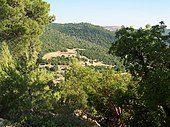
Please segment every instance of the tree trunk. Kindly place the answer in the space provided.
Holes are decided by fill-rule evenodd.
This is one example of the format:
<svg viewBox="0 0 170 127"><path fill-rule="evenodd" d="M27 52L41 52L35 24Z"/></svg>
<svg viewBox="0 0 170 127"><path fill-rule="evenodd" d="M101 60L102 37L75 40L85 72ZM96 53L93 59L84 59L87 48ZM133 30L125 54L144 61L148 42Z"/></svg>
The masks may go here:
<svg viewBox="0 0 170 127"><path fill-rule="evenodd" d="M168 105L164 105L166 106L163 106L163 108L166 114L166 127L170 127L170 107L169 109Z"/></svg>

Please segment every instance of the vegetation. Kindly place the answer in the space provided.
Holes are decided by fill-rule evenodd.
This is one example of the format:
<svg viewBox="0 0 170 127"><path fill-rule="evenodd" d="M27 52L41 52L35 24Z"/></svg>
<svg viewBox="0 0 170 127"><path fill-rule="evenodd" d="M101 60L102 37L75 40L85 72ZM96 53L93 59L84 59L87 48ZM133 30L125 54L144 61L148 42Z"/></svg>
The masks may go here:
<svg viewBox="0 0 170 127"><path fill-rule="evenodd" d="M54 23L49 25L49 28L52 28L56 30L60 31L60 32L65 34L71 36L84 40L100 45L103 47L105 47L109 48L111 45L115 40L115 33L107 30L100 26L98 26L86 23L81 23L75 24L71 23L65 24L58 24Z"/></svg>
<svg viewBox="0 0 170 127"><path fill-rule="evenodd" d="M123 121L123 112L124 114L123 107L119 101L121 101L120 99L126 92L131 81L131 75L127 73L123 74L118 72L116 72L113 70L106 70L102 72L98 71L95 70L88 67L82 67L79 62L74 60L66 74L65 80L66 80L62 86L64 91L63 92L62 99L61 99L63 103L68 105L73 106L74 109L81 109L86 111L90 111L90 113L94 113L96 114L94 115L102 117L100 118L98 117L97 116L95 120L99 121L97 122L102 122L101 118L108 119L106 120L109 121L104 124L106 125L111 121L113 121L113 125L117 126L121 126L124 124Z"/></svg>
<svg viewBox="0 0 170 127"><path fill-rule="evenodd" d="M146 28L137 30L137 31L132 28L124 28L117 32L116 34L117 40L112 46L110 49L110 52L115 54L123 59L124 59L125 65L126 67L134 77L135 79L139 81L139 89L138 91L141 95L140 99L143 100L143 103L145 107L149 108L154 109L154 111L162 109L162 113L165 113L166 127L170 126L170 122L169 124L170 118L170 91L169 87L170 61L170 48L168 43L170 40L170 34L165 34L165 31L166 27L164 23L160 21L160 25L152 26L146 25ZM160 122L157 126L163 126ZM159 116L158 114L155 115Z"/></svg>
<svg viewBox="0 0 170 127"><path fill-rule="evenodd" d="M1 12L0 17L0 40L2 48L0 59L0 117L7 119L14 123L20 124L24 126L41 126L46 125L49 121L42 123L43 119L50 115L50 111L52 110L52 105L51 101L56 97L51 97L53 89L49 86L52 84L53 77L53 73L49 74L45 69L39 68L39 65L37 63L38 53L40 50L40 42L39 38L42 33L44 29L44 25L49 23L53 18L48 15L49 11L49 5L45 2L41 0L37 0L33 1L29 0L24 1L18 0L11 1L9 0L1 0L0 9Z"/></svg>
<svg viewBox="0 0 170 127"><path fill-rule="evenodd" d="M4 124L13 125L17 127L74 127L76 126L89 127L99 126L124 127L128 126L133 127L170 127L170 87L169 83L170 75L170 49L169 44L170 40L170 36L167 32L165 24L161 21L159 25L154 26L146 25L146 28L136 30L132 27L128 28L123 28L115 33L110 32L100 27L85 23L75 24L52 24L47 27L46 26L56 18L49 15L49 5L42 0L0 0L0 42L1 48L0 53L0 117L6 120ZM86 49L84 50L78 50L79 54L94 60L98 60L110 64L116 64L115 68L95 67L86 65L82 66L80 60L86 60L82 58L77 59L74 57L67 58L63 56L54 58L47 60L42 60L42 55L48 52L61 50L64 51L68 48ZM67 66L62 73L57 70L58 65L62 65ZM54 82L58 77L63 79L58 82ZM112 55L106 53L111 45L110 52ZM53 68L47 67L46 64L51 64ZM40 36L43 42L41 46Z"/></svg>
<svg viewBox="0 0 170 127"><path fill-rule="evenodd" d="M121 65L120 59L117 57L108 54L108 47L112 46L111 45L111 42L114 42L106 39L104 43L102 44L100 44L94 43L88 40L82 40L80 36L80 38L75 36L69 36L64 33L59 32L56 28L61 25L57 24L51 24L47 29L46 27L46 31L41 38L42 42L43 42L41 56L42 58L42 55L49 52L62 51L68 49L76 48L80 49L84 49L85 50L80 50L77 52L81 55L93 60L102 61L107 64L113 65L117 65L116 68L122 68ZM107 31L106 35L108 36L113 33ZM91 36L97 41L99 35L94 38L95 37ZM89 29L92 30L93 30L95 26L91 25L89 26L93 27ZM106 31L99 27L100 28L98 31L98 32L102 31ZM82 31L82 36L86 36L86 35L85 31L84 34ZM75 23L74 27L78 26ZM106 45L107 43L107 46L106 47L102 45ZM66 25L66 29L69 25ZM114 33L112 36L113 39L114 35ZM70 24L70 26L73 26L73 25ZM84 26L83 24L80 26ZM71 30L72 27L69 29ZM90 35L89 37L91 37ZM63 26L64 28L64 25ZM91 55L92 54L94 55Z"/></svg>

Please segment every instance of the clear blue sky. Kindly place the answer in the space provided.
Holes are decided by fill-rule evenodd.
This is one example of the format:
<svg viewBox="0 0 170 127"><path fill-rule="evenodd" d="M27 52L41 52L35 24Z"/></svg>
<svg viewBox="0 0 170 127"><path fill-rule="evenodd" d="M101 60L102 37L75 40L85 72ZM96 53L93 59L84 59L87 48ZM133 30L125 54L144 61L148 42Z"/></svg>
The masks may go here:
<svg viewBox="0 0 170 127"><path fill-rule="evenodd" d="M164 21L166 25L170 28L170 0L44 0L51 4L51 10L50 14L54 14L56 17L56 21L54 22L61 23L71 23L86 22L98 25L107 26L119 26L123 25L128 26L133 26L136 28L140 27L144 27L147 23L153 25L157 24L161 21Z"/></svg>

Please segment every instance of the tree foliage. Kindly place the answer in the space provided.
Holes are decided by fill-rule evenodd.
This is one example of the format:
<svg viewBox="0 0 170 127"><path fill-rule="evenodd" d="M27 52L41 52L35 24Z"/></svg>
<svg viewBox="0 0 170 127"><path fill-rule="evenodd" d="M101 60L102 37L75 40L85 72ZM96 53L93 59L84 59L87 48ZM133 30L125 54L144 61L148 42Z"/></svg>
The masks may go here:
<svg viewBox="0 0 170 127"><path fill-rule="evenodd" d="M31 55L34 51L39 51L40 46L39 48L40 43L39 36L42 34L44 27L45 24L48 24L51 18L49 15L49 4L48 4L42 0L34 0L36 1L27 0L21 1L23 0L13 0L15 1L7 0L1 0L0 10L1 8L0 24L1 28L0 33L0 41L6 41L9 47L11 53L13 51L12 55L16 54L19 55L23 54L24 51L28 51Z"/></svg>
<svg viewBox="0 0 170 127"><path fill-rule="evenodd" d="M169 126L169 115L170 111L169 107L170 103L170 91L169 87L170 87L169 81L170 67L170 46L169 48L170 35L165 33L166 27L164 23L160 21L160 25L158 25L150 27L147 25L145 29L139 28L141 29L136 30L132 27L128 28L124 28L117 32L116 34L117 40L112 46L110 49L110 52L124 59L125 63L126 69L130 71L133 76L137 79L140 79L139 84L140 84L139 89L139 91L146 106L158 109L159 106L161 106L166 114L167 126Z"/></svg>
<svg viewBox="0 0 170 127"><path fill-rule="evenodd" d="M65 34L71 36L84 40L100 45L103 47L105 47L109 48L111 45L115 40L115 33L105 29L104 28L100 26L94 25L87 23L79 23L75 24L77 23L60 24L52 23L54 24L50 24L49 27L50 28L56 29L56 30L60 31L60 32Z"/></svg>
<svg viewBox="0 0 170 127"><path fill-rule="evenodd" d="M67 104L71 106L76 109L76 108L84 110L90 110L93 114L95 111L95 115L108 120L109 121L107 122L112 121L114 125L118 126L122 126L125 124L124 121L125 117L124 114L125 112L123 103L120 101L124 100L122 98L125 94L128 89L128 86L131 82L131 78L130 74L126 73L120 73L116 72L113 70L106 70L102 72L97 71L88 67L82 67L78 61L73 61L73 62L70 66L70 68L66 73L65 81L63 87L63 100L62 98L63 103Z"/></svg>
<svg viewBox="0 0 170 127"><path fill-rule="evenodd" d="M47 74L46 70L36 67L35 62L34 65L34 69L29 70L25 71L20 70L19 65L9 52L7 45L4 45L3 48L0 63L0 70L1 74L0 81L1 85L0 86L0 98L1 106L0 110L1 114L4 118L7 118L15 122L20 122L27 123L32 122L33 125L34 123L34 119L37 112L39 113L44 112L48 112L52 110L52 106L50 102L51 99L52 101L52 94L53 96L52 90L50 90L51 81L53 80L53 74Z"/></svg>
<svg viewBox="0 0 170 127"><path fill-rule="evenodd" d="M56 18L53 16L49 16L49 4L41 0L0 0L0 47L1 45L0 56L0 117L10 120L13 123L17 123L17 126L24 126L28 127L39 126L44 126L48 127L57 126L78 126L67 121L71 119L61 115L60 111L68 107L72 111L76 109L80 109L94 116L93 120L100 122L105 121L105 125L109 127L110 121L115 127L130 126L134 127L138 126L143 127L149 126L151 127L170 126L170 61L170 34L167 34L166 26L162 21L159 25L153 26L147 25L146 28L136 30L132 27L128 28L123 28L116 32L116 42L115 39L115 34L100 27L85 23L75 24L54 24L46 26ZM42 53L59 50L65 50L68 48L78 48L85 49L77 52L91 59L115 64L119 71L122 66L119 57L121 58L125 65L126 72L117 71L110 69L96 69L92 67L82 66L78 60L61 57L55 58L45 62L50 63L55 66L59 64L64 64L68 65L68 69L63 73L64 81L54 84L54 74L58 74L55 70L49 71L39 66ZM113 56L107 54L107 50L111 43L113 43L109 51ZM38 56L41 48L43 49L41 54ZM41 46L40 36L43 43L42 47ZM45 34L42 33L46 30ZM72 114L68 116L74 116ZM69 64L70 59L71 63Z"/></svg>
<svg viewBox="0 0 170 127"><path fill-rule="evenodd" d="M1 117L11 120L13 122L17 122L24 126L40 126L46 125L47 121L43 123L42 122L45 117L50 115L50 111L53 109L51 101L57 99L53 95L52 83L53 77L53 73L49 74L45 69L40 68L37 62L38 54L40 50L40 46L41 42L39 38L43 32L45 25L49 23L54 17L49 17L49 4L48 4L42 0L5 0L0 0L0 11L2 12L0 15L0 41L1 45L0 68L0 111Z"/></svg>

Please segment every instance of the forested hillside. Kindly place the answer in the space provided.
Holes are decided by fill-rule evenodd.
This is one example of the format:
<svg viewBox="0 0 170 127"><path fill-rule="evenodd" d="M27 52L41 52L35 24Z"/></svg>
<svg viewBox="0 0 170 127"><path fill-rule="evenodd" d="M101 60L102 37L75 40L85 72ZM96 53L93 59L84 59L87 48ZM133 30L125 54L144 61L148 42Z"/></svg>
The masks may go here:
<svg viewBox="0 0 170 127"><path fill-rule="evenodd" d="M49 28L55 29L61 32L61 33L65 33L66 35L73 36L77 38L83 39L84 40L92 42L90 43L95 43L101 45L105 47L109 47L115 40L115 33L105 29L104 28L100 26L94 25L87 23L80 23L76 24L72 23L64 24L58 24L54 23L49 25Z"/></svg>
<svg viewBox="0 0 170 127"><path fill-rule="evenodd" d="M110 47L111 44L114 40L114 33L108 31L102 28L103 27L96 26L89 24L82 24L84 23L78 24L64 24L66 25L56 24L55 23L50 25L46 28L46 31L41 38L42 42L43 42L42 49L42 54L49 53L47 52L63 51L69 48L75 48L86 49L84 50L80 50L79 53L80 55L85 56L90 59L95 60L101 61L107 64L117 65L119 67L121 66L121 62L119 62L119 58L109 54L108 51L109 51L107 47ZM71 34L71 30L75 35L67 35L67 31L68 33L70 32ZM96 36L94 36L96 31L98 31L96 34ZM79 30L77 29L81 29L80 32L78 32ZM77 27L77 25L79 26L81 27ZM98 44L98 40L100 40L99 42ZM99 39L103 38L102 39L102 40ZM63 34L62 32L63 29Z"/></svg>

